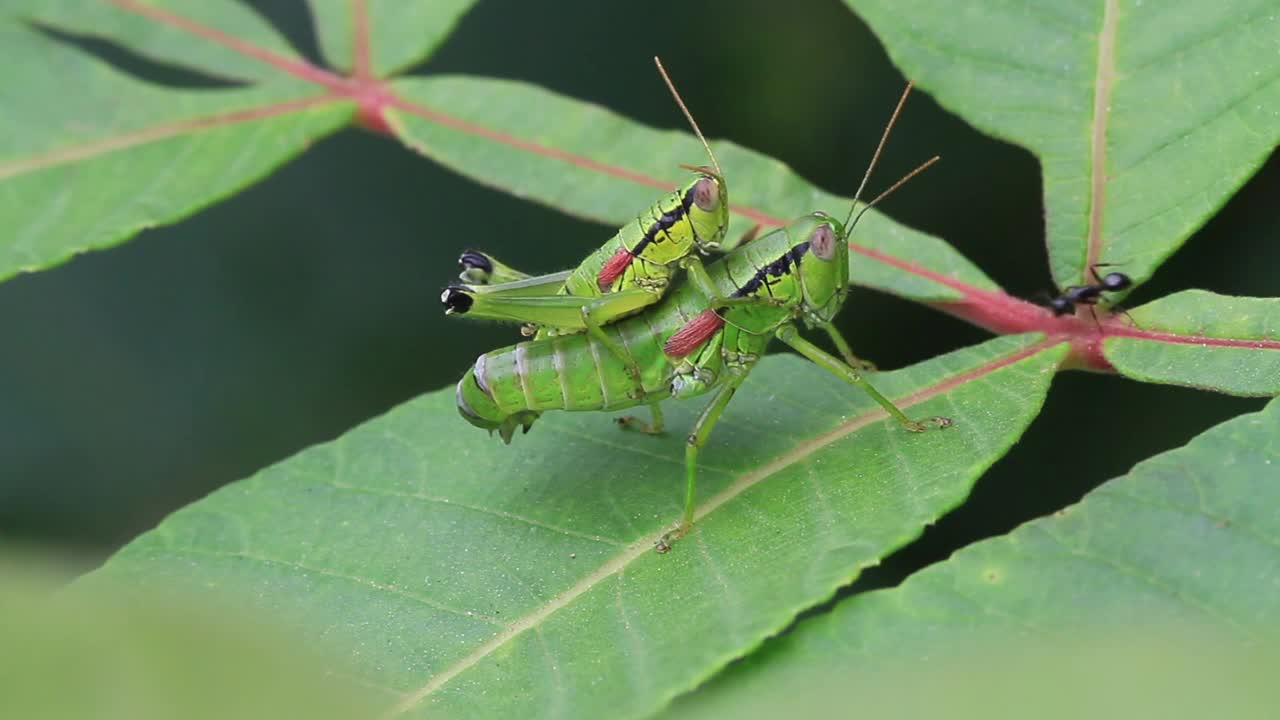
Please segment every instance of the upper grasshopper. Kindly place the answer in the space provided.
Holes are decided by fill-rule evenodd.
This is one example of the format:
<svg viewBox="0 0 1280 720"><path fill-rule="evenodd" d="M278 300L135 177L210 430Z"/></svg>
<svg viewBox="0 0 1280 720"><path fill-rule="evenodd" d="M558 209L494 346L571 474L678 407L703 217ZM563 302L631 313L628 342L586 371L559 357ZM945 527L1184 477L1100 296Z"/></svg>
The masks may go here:
<svg viewBox="0 0 1280 720"><path fill-rule="evenodd" d="M719 299L699 256L720 249L728 224L728 192L723 173L707 141L676 90L659 59L655 58L660 73L705 149L714 167L685 167L695 172L690 179L623 226L616 234L572 270L535 277L510 268L489 255L473 250L465 251L459 261L467 284L452 284L441 296L447 313L525 323L526 333L540 337L587 332L624 364L634 384L629 392L639 400L644 393L639 367L602 327L619 319L637 313L661 300L681 270L710 297Z"/></svg>
<svg viewBox="0 0 1280 720"><path fill-rule="evenodd" d="M852 358L848 345L831 323L848 296L848 233L856 223L857 196L845 222L817 211L739 246L707 268L708 293L697 282L686 282L652 308L598 330L626 352L626 361L595 352L593 335L543 337L481 355L457 385L457 405L462 416L475 426L498 432L508 444L519 427L526 431L544 410L616 410L647 403L654 414L651 424L625 417L622 424L652 433L662 432L663 420L658 401L670 397L681 399L715 391L713 398L686 437L686 500L680 524L659 541L659 551L689 530L694 519L697 455L730 399L775 337L814 363L867 393L906 429L918 433L930 426L947 427L952 421L938 416L912 421L894 403L879 393L856 369L801 337L797 325L826 330L845 357ZM629 391L628 366L639 368L643 401ZM933 161L934 157L863 208L863 212ZM892 126L892 119L871 163L873 168Z"/></svg>

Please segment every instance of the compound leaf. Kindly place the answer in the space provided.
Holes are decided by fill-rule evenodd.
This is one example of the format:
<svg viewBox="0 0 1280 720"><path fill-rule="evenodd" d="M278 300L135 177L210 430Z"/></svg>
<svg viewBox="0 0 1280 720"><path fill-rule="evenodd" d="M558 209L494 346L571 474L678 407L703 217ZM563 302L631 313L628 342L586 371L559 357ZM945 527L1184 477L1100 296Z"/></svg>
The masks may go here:
<svg viewBox="0 0 1280 720"><path fill-rule="evenodd" d="M317 28L322 49L330 64L345 71L357 70L357 58L362 54L367 57L363 71L378 77L386 77L422 61L441 45L476 0L432 0L428 2L390 2L374 0L308 0Z"/></svg>
<svg viewBox="0 0 1280 720"><path fill-rule="evenodd" d="M700 144L689 134L646 127L599 107L518 82L470 77L438 76L397 80L391 86L407 102L388 111L392 131L417 150L462 174L584 218L620 225L653 203L659 192L669 191L686 177L679 165L709 163ZM943 241L899 224L871 210L855 231L851 244L851 281L924 302L959 300L969 291L999 289L980 270ZM776 226L818 209L843 218L850 201L817 189L780 162L728 142L712 144L727 180L733 212L728 238L733 241L753 225ZM521 152L503 151L504 144Z"/></svg>
<svg viewBox="0 0 1280 720"><path fill-rule="evenodd" d="M684 435L698 403L670 404L667 437L628 435L596 413L550 413L508 448L457 417L453 388L433 393L191 505L123 549L97 575L147 591L154 587L234 588L354 658L361 682L396 692L391 708L405 716L637 717L651 712L787 625L799 611L823 600L961 501L981 472L1004 453L1034 417L1065 349L1028 336L1003 338L876 378L877 386L919 415L948 414L956 426L918 435L904 432L865 397L795 357L767 357L738 393L706 450L699 484L700 516L696 530L663 556L652 545L680 513Z"/></svg>
<svg viewBox="0 0 1280 720"><path fill-rule="evenodd" d="M818 693L828 705L860 701L862 687L882 701L892 698L915 710L893 709L901 716L951 715L953 699L966 708L959 716L974 717L977 707L991 708L993 694L1003 698L1024 679L1048 692L1016 700L1025 709L1056 707L1048 696L1063 696L1069 707L1084 708L1079 696L1153 699L1175 717L1198 717L1189 707L1240 717L1264 717L1274 706L1277 691L1270 673L1280 644L1280 515L1274 511L1280 501L1280 399L1260 411L1222 423L1180 448L1139 463L1129 474L1103 484L1078 504L1023 526L1008 535L980 542L908 578L900 587L857 595L840 603L832 613L802 622L794 632L775 640L708 686L697 713L681 712L678 716L735 717L744 710L776 709L799 688ZM913 682L910 696L884 695L872 690L877 680L904 684L904 674L945 691L934 698ZM1257 664L1248 661L1240 642L1265 644ZM1096 662L1118 674L1110 676L1079 666ZM843 685L813 685L814 679L845 679ZM1120 658L1142 662L1128 666L1110 661L1118 649ZM1009 671L996 677L981 671L990 666ZM1050 683L1039 672L1054 667ZM1214 666L1225 658L1229 674ZM1272 699L1270 704L1252 705L1260 697ZM1052 717L1090 716L1066 712ZM959 677L977 685L946 680ZM1086 683L1062 682L1070 676ZM1195 705L1177 707L1186 698Z"/></svg>
<svg viewBox="0 0 1280 720"><path fill-rule="evenodd" d="M1267 396L1280 394L1280 299L1266 298L1229 297L1198 290L1189 290L1165 297L1128 312L1136 326L1131 335L1108 338L1103 344L1104 356L1120 373L1143 381L1181 385L1246 396Z"/></svg>
<svg viewBox="0 0 1280 720"><path fill-rule="evenodd" d="M984 131L1025 146L1040 158L1043 172L1050 267L1060 286L1084 283L1091 262L1118 263L1140 283L1253 174L1280 141L1280 14L1271 0L1170 1L1111 0L1065 3L1024 0L956 6L929 0L845 0L871 26L904 72L948 107Z"/></svg>

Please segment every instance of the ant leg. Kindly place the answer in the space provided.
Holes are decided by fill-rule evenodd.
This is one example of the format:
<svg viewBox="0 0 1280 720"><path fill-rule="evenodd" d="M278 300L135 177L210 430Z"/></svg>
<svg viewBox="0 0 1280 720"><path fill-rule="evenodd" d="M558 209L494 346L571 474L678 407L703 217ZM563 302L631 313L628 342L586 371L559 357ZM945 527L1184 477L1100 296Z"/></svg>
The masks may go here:
<svg viewBox="0 0 1280 720"><path fill-rule="evenodd" d="M1112 315L1121 314L1127 319L1132 327L1139 329L1142 329L1136 322L1136 321L1128 311L1119 305L1113 305L1109 310Z"/></svg>

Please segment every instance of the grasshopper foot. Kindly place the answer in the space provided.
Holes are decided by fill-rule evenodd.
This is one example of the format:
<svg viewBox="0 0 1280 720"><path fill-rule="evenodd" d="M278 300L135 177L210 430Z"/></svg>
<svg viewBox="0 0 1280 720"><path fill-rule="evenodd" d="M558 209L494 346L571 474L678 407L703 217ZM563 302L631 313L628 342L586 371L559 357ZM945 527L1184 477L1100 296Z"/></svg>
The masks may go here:
<svg viewBox="0 0 1280 720"><path fill-rule="evenodd" d="M904 425L905 429L915 433L924 432L932 427L942 429L952 426L953 422L950 418L939 416L933 416L917 421L910 421Z"/></svg>
<svg viewBox="0 0 1280 720"><path fill-rule="evenodd" d="M663 428L655 426L654 424L645 422L639 418L634 416L623 416L615 419L615 421L622 429L628 429L651 435L659 435L664 433Z"/></svg>
<svg viewBox="0 0 1280 720"><path fill-rule="evenodd" d="M682 524L673 530L663 534L655 543L655 551L660 554L664 554L672 549L674 543L685 536L691 529L691 525Z"/></svg>
<svg viewBox="0 0 1280 720"><path fill-rule="evenodd" d="M860 372L878 372L878 367L871 361L859 358L857 356L849 355L844 358L849 365Z"/></svg>
<svg viewBox="0 0 1280 720"><path fill-rule="evenodd" d="M633 374L629 373L632 377L634 384L626 393L628 398L640 402L644 402L648 394L645 389L641 378L638 372Z"/></svg>

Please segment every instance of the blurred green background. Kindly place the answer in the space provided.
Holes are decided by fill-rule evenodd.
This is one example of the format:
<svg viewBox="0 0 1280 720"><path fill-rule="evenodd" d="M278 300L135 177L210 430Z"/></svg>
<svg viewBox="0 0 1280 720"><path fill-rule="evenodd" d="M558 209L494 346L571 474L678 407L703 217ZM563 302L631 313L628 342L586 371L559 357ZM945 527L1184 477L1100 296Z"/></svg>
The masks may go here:
<svg viewBox="0 0 1280 720"><path fill-rule="evenodd" d="M0 544L33 544L63 552L86 568L178 507L425 392L452 385L478 353L514 341L513 328L445 320L438 305L439 290L455 275L455 258L463 247L483 247L523 268L551 271L569 266L613 231L475 185L407 151L389 138L350 129L321 142L258 186L173 226L150 230L117 249L80 256L63 267L0 284ZM683 122L652 67L651 56L661 55L706 132L776 156L825 189L851 194L904 81L869 30L837 0L715 0L702 3L482 0L419 74L465 73L521 80L602 105L649 125L683 128ZM1152 453L1180 445L1203 429L1263 403L1073 372L1057 378L1045 412L1018 446L980 481L970 501L880 568L868 583L887 583L972 541L1057 509ZM944 161L887 202L884 211L901 221L945 238L1015 295L1028 296L1051 289L1045 258L1038 165L1031 154L980 134L919 92L907 106L873 190L936 152ZM1274 158L1130 303L1192 286L1238 295L1279 295L1280 161ZM860 353L891 369L981 340L985 333L929 310L886 296L856 290L839 323ZM303 0L249 2L279 26L301 53L322 64ZM210 79L143 60L107 43L93 42L86 49L157 82L210 87Z"/></svg>

